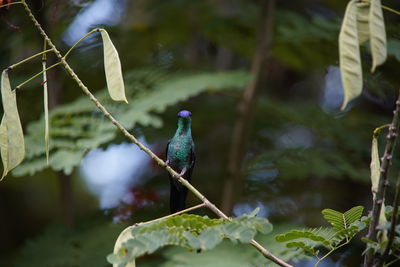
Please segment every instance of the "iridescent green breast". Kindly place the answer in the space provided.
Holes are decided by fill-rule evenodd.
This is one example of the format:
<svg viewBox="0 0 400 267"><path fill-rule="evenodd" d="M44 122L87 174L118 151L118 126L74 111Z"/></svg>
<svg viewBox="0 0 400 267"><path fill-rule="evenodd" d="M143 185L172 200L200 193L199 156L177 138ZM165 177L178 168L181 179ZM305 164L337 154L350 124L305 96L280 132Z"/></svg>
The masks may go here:
<svg viewBox="0 0 400 267"><path fill-rule="evenodd" d="M189 167L191 159L191 151L193 143L192 138L190 135L179 135L181 136L176 136L172 139L171 140L168 147L168 151L167 158L171 167L175 169L175 170L179 172L180 171L185 167Z"/></svg>

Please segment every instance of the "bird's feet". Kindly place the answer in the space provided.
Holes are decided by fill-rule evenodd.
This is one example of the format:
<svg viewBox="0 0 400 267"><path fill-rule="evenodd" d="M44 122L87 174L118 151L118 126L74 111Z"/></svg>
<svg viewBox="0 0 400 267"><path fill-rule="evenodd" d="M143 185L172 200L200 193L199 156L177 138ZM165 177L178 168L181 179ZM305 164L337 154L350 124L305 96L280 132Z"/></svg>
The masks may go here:
<svg viewBox="0 0 400 267"><path fill-rule="evenodd" d="M185 166L180 173L179 176L184 177L182 176L186 173L187 169Z"/></svg>

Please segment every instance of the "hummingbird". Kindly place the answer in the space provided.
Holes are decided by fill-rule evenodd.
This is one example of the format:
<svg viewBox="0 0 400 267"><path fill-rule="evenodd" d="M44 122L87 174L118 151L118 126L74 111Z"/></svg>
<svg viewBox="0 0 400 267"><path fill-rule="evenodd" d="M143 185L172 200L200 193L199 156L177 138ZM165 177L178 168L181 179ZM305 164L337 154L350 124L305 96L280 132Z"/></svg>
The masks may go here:
<svg viewBox="0 0 400 267"><path fill-rule="evenodd" d="M182 177L190 182L195 162L195 147L191 133L191 111L183 110L178 113L178 126L174 136L168 143L166 149L167 165L179 173ZM187 193L188 189L184 186L175 178L170 175L169 177L170 181L170 212L173 213L185 209Z"/></svg>

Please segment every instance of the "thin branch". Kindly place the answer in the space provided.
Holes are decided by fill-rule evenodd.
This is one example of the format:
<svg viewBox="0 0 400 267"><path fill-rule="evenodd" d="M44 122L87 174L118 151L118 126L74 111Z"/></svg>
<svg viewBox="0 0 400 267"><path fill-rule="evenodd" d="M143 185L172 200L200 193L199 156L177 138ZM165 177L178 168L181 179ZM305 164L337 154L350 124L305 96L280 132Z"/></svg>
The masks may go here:
<svg viewBox="0 0 400 267"><path fill-rule="evenodd" d="M384 9L397 15L400 15L400 11L396 10L384 5L381 5L382 9ZM363 0L359 1L362 2L366 3L371 4L371 1L369 0Z"/></svg>
<svg viewBox="0 0 400 267"><path fill-rule="evenodd" d="M390 166L392 162L392 158L396 142L400 120L399 118L400 114L400 91L398 98L396 102L396 107L393 113L394 113L391 125L389 127L389 131L386 137L387 140L381 166L378 187L375 197L373 200L373 205L371 215L371 219L367 236L366 236L368 240L377 241L377 229L376 229L379 219L380 211L385 198L386 187L388 186L388 171ZM372 266L373 262L374 254L373 250L369 249L365 255L364 262L364 266Z"/></svg>
<svg viewBox="0 0 400 267"><path fill-rule="evenodd" d="M332 253L342 247L348 244L351 240L352 239L350 239L338 246L329 251L329 252L320 258L316 257L318 258L318 260L314 266L314 267L318 266L318 264Z"/></svg>
<svg viewBox="0 0 400 267"><path fill-rule="evenodd" d="M136 226L151 223L162 220L179 215L184 213L198 209L207 206L203 203L191 207L177 212L169 215L152 220L135 224L132 226Z"/></svg>
<svg viewBox="0 0 400 267"><path fill-rule="evenodd" d="M396 262L400 260L400 257L399 257L395 255L393 255L397 258L388 263L383 266L386 267L387 267Z"/></svg>
<svg viewBox="0 0 400 267"><path fill-rule="evenodd" d="M24 4L24 2L22 1L18 1L20 2L13 2L6 4L0 5L0 8L7 7L11 5L20 4Z"/></svg>
<svg viewBox="0 0 400 267"><path fill-rule="evenodd" d="M400 15L400 11L398 11L387 6L383 5L382 4L382 9L384 9L398 15Z"/></svg>
<svg viewBox="0 0 400 267"><path fill-rule="evenodd" d="M148 148L138 141L136 137L129 133L127 129L107 111L107 110L88 89L79 78L74 71L69 65L56 47L44 31L41 26L32 13L28 5L23 0L24 7L33 23L43 37L48 42L49 47L53 48L56 55L65 69L82 90L103 114L130 140L146 153L158 164L166 169L169 173L194 194L209 208L220 217L226 219L231 220L202 194L186 180L170 167L161 159L157 156ZM264 256L266 258L281 266L290 267L292 266L274 255L253 239L250 243L261 252Z"/></svg>
<svg viewBox="0 0 400 267"><path fill-rule="evenodd" d="M38 77L45 72L61 64L61 62L57 62L59 63L56 63L47 68L36 74L27 80L20 84L16 87L15 88L14 90L20 89L28 83L34 79Z"/></svg>
<svg viewBox="0 0 400 267"><path fill-rule="evenodd" d="M396 232L395 230L397 222L398 216L398 206L400 203L400 173L399 175L396 186L395 197L393 203L393 214L391 218L391 226L389 231L389 235L387 244L383 254L382 255L382 261L384 262L387 257L388 257L391 247L393 243Z"/></svg>
<svg viewBox="0 0 400 267"><path fill-rule="evenodd" d="M386 124L381 126L380 126L374 129L373 134L373 136L377 137L379 136L381 131L386 128L390 127L391 124Z"/></svg>
<svg viewBox="0 0 400 267"><path fill-rule="evenodd" d="M49 52L53 51L53 49L47 49L49 50L45 50L31 56L14 64L9 66L8 69L9 70L11 70L24 63L41 55L44 55Z"/></svg>
<svg viewBox="0 0 400 267"><path fill-rule="evenodd" d="M95 32L99 32L101 30L97 28L95 29L94 29L88 33L86 34L81 38L68 50L64 56L64 59L66 59L66 58L78 44L90 35Z"/></svg>

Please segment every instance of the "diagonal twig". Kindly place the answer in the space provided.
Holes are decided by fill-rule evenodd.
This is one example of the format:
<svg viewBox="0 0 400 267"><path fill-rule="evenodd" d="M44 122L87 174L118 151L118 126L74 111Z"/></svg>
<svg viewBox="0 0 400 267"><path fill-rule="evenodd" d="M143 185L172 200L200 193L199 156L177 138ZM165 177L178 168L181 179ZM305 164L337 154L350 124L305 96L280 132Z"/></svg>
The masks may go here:
<svg viewBox="0 0 400 267"><path fill-rule="evenodd" d="M186 180L170 167L161 159L157 156L148 148L139 141L137 139L134 135L130 134L126 128L107 111L107 110L89 90L85 84L80 79L70 66L57 48L50 39L34 16L26 2L23 0L23 5L34 25L42 36L46 41L50 48L52 48L58 59L65 69L82 90L103 114L107 118L130 140L146 153L159 165L163 167L175 178L183 185L186 187L202 201L204 205L213 211L217 216L229 220L231 219L228 217L211 202ZM262 253L264 257L281 266L288 267L293 267L291 265L274 255L256 241L252 239L251 244Z"/></svg>

